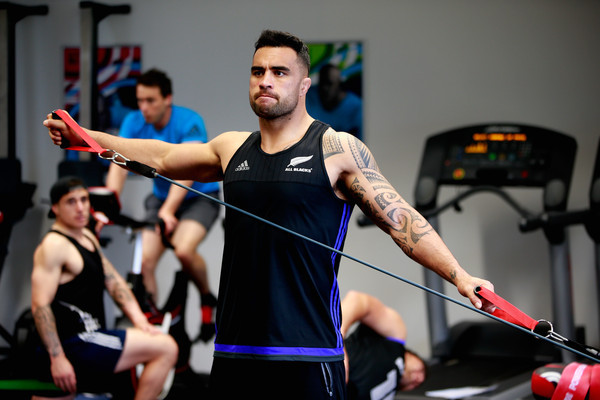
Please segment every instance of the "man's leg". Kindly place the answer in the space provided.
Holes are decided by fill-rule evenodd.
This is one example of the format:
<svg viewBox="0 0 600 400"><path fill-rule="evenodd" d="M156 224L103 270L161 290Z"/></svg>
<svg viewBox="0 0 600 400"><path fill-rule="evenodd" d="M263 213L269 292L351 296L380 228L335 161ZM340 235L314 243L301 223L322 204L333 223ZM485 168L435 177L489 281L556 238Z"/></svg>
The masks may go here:
<svg viewBox="0 0 600 400"><path fill-rule="evenodd" d="M157 294L158 293L155 272L159 261L165 249L162 243L160 235L151 230L144 230L142 233L142 268L143 282L147 293L151 296L152 300L156 303L158 299Z"/></svg>
<svg viewBox="0 0 600 400"><path fill-rule="evenodd" d="M202 340L206 342L214 336L214 310L216 306L216 298L211 294L208 278L206 262L202 256L197 252L197 248L206 236L207 231L203 225L191 219L184 219L179 222L172 238L172 242L175 246L175 253L181 264L182 268L188 275L194 283L200 293L201 309L201 327L198 339Z"/></svg>
<svg viewBox="0 0 600 400"><path fill-rule="evenodd" d="M170 335L164 334L152 334L133 328L128 328L123 350L115 368L115 372L119 372L130 369L141 363L145 364L144 369L139 379L135 400L150 399L156 399L162 390L164 383L169 372L174 366L176 362L178 353L178 348L176 342Z"/></svg>
<svg viewBox="0 0 600 400"><path fill-rule="evenodd" d="M208 281L206 262L202 256L197 252L197 248L204 239L208 231L198 222L188 219L184 219L179 222L173 234L171 241L175 247L175 254L181 264L182 268L190 277L199 291L201 295L210 293Z"/></svg>

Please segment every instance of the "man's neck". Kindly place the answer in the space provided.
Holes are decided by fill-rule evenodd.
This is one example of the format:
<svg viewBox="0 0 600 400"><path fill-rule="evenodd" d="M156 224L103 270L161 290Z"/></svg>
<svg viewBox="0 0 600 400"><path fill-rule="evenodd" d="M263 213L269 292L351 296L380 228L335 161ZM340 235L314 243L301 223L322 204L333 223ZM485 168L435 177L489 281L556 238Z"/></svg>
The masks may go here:
<svg viewBox="0 0 600 400"><path fill-rule="evenodd" d="M261 137L261 149L267 153L272 154L285 150L301 140L314 120L311 116L306 113L300 114L292 114L272 120L266 120L259 117L259 125Z"/></svg>
<svg viewBox="0 0 600 400"><path fill-rule="evenodd" d="M169 106L166 110L163 116L160 121L153 125L155 130L159 131L165 128L169 122L172 114L172 106Z"/></svg>
<svg viewBox="0 0 600 400"><path fill-rule="evenodd" d="M70 227L67 225L59 221L57 221L52 225L52 229L60 232L69 236L70 236L79 241L81 239L85 237L83 228L74 227Z"/></svg>

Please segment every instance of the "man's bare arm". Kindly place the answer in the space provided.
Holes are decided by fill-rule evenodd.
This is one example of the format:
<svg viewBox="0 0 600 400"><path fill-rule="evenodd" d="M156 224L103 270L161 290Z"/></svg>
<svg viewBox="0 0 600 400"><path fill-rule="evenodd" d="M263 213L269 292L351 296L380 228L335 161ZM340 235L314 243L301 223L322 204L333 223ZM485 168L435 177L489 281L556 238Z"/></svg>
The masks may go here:
<svg viewBox="0 0 600 400"><path fill-rule="evenodd" d="M161 174L173 179L191 179L199 181L217 181L222 179L222 171L220 159L213 146L203 143L173 144L157 140L145 139L127 139L101 132L83 128L86 133L103 148L114 150L126 157L154 168ZM72 146L86 146L85 142L61 120L52 119L52 115L48 114L46 119L43 123L48 129L49 135L54 144L61 145L67 140Z"/></svg>
<svg viewBox="0 0 600 400"><path fill-rule="evenodd" d="M157 333L160 331L151 325L142 311L133 293L126 282L113 265L102 253L101 255L103 268L105 279L105 286L110 296L117 305L130 320L135 327L148 331Z"/></svg>
<svg viewBox="0 0 600 400"><path fill-rule="evenodd" d="M469 299L478 308L482 308L482 301L474 294L475 286L484 285L493 291L493 285L488 281L473 277L462 268L439 236L424 217L405 201L383 175L369 149L359 140L353 136L345 133L325 134L323 149L335 149L325 152L325 156L331 158L330 164L338 177L336 188L342 196L356 203L366 215L374 221L378 227L390 235L393 240L407 256L427 268L432 270L449 282L455 285L460 293ZM492 305L487 302L483 303L485 311L491 311Z"/></svg>
<svg viewBox="0 0 600 400"><path fill-rule="evenodd" d="M76 391L76 376L73 368L65 354L59 338L55 318L51 308L51 304L54 298L59 284L63 266L67 258L65 249L66 239L50 234L43 240L34 253L34 264L31 277L32 287L32 312L37 330L43 343L49 354L51 363L51 373L55 384L63 390L71 393Z"/></svg>
<svg viewBox="0 0 600 400"><path fill-rule="evenodd" d="M62 266L58 251L52 251L50 246L57 245L57 241L47 237L38 247L34 254L34 264L31 277L32 287L32 295L31 299L32 311L37 330L50 356L54 357L64 353L58 336L55 318L51 308L51 304L54 298L59 282Z"/></svg>
<svg viewBox="0 0 600 400"><path fill-rule="evenodd" d="M368 294L352 290L351 289L343 299L341 304L343 317L340 331L345 338L348 330L354 323L361 322L368 326L376 332L385 337L391 337L402 340L406 340L407 331L404 321L398 312L385 305L378 299Z"/></svg>

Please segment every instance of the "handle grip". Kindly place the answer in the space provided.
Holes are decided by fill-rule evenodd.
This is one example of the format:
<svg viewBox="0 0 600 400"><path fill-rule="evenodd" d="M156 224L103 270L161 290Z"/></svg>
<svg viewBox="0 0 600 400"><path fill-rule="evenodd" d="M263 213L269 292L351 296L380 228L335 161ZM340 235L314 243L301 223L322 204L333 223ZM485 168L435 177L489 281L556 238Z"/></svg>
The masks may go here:
<svg viewBox="0 0 600 400"><path fill-rule="evenodd" d="M64 138L63 138L61 143L60 148L65 149L71 147L70 141L68 139ZM52 119L58 120L62 120L62 119L57 113L53 111L52 114Z"/></svg>

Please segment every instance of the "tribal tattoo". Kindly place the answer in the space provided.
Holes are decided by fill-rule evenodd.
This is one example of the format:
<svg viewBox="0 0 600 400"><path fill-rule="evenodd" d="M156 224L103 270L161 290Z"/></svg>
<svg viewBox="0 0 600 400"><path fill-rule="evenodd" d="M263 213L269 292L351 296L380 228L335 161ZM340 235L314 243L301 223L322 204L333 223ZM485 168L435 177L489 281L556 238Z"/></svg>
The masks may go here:
<svg viewBox="0 0 600 400"><path fill-rule="evenodd" d="M38 331L46 346L47 350L51 357L55 357L61 354L61 349L62 349L59 337L57 331L55 318L50 305L45 305L37 308L33 315Z"/></svg>
<svg viewBox="0 0 600 400"><path fill-rule="evenodd" d="M334 155L343 153L343 149L340 138L339 139L338 135L327 134L323 136L323 151L324 159Z"/></svg>
<svg viewBox="0 0 600 400"><path fill-rule="evenodd" d="M105 267L105 285L110 295L120 308L122 308L128 302L132 300L129 289L123 285L123 281L116 279L115 272L111 269Z"/></svg>
<svg viewBox="0 0 600 400"><path fill-rule="evenodd" d="M431 232L432 228L422 216L409 207L381 173L377 164L371 153L363 143L354 137L348 136L348 144L355 162L368 182L376 193L373 203L365 198L367 191L357 177L351 185L351 192L353 197L370 217L374 219L379 226L386 226L397 234L392 235L393 239L406 254L412 257L414 247L421 238Z"/></svg>

